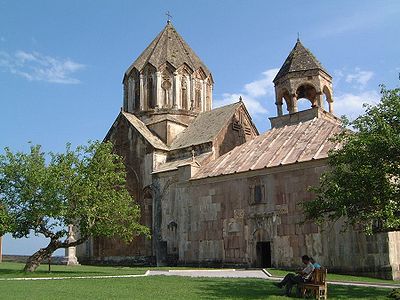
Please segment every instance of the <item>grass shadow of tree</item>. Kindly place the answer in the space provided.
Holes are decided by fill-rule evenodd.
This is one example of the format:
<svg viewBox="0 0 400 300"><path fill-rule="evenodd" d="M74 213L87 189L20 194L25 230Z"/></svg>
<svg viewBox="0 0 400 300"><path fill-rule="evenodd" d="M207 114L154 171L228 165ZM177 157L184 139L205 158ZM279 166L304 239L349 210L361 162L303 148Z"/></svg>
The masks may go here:
<svg viewBox="0 0 400 300"><path fill-rule="evenodd" d="M330 284L328 291L329 299L333 298L336 299L378 299L382 298L383 299L387 299L388 294L390 293L391 289L376 288L370 288L355 286L331 285Z"/></svg>
<svg viewBox="0 0 400 300"><path fill-rule="evenodd" d="M75 270L51 270L50 272L46 270L36 270L35 272L31 273L26 273L21 269L4 268L0 268L0 277L39 277L43 276L44 277L48 277L53 275L62 276L60 275L71 276L84 276L88 274L93 275L108 275L108 273L104 272L95 271Z"/></svg>
<svg viewBox="0 0 400 300"><path fill-rule="evenodd" d="M267 281L262 279L224 279L216 280L212 278L199 278L199 297L207 299L287 299L287 297L283 296L283 291L274 286L271 281ZM330 285L328 291L329 299L388 299L386 298L390 291L389 289L384 289L360 287L348 286ZM292 292L292 298L295 294L294 290Z"/></svg>

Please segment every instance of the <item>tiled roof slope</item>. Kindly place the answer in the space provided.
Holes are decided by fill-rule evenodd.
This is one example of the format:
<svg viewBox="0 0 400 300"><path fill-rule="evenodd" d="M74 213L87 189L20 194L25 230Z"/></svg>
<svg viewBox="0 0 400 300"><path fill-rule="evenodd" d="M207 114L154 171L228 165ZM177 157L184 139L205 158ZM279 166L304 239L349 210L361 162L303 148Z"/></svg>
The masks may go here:
<svg viewBox="0 0 400 300"><path fill-rule="evenodd" d="M171 146L171 150L189 147L193 145L197 145L213 141L214 139L222 129L233 116L236 110L243 102L238 102L236 103L213 109L213 110L201 113L183 132L179 134L177 138L172 142Z"/></svg>
<svg viewBox="0 0 400 300"><path fill-rule="evenodd" d="M135 115L128 113L122 111L121 113L128 121L154 148L163 150L167 151L169 150L168 146L164 144L161 140L150 131L142 121L138 119Z"/></svg>
<svg viewBox="0 0 400 300"><path fill-rule="evenodd" d="M286 59L284 63L273 81L274 82L285 75L291 72L303 71L306 70L319 69L323 71L328 74L321 64L311 52L311 51L304 47L300 40L297 40L296 44Z"/></svg>
<svg viewBox="0 0 400 300"><path fill-rule="evenodd" d="M201 67L208 77L210 73L209 70L179 34L170 22L165 27L127 70L125 74L128 75L134 67L140 72L148 62L157 68L168 61L175 69L185 64L187 64L194 71Z"/></svg>
<svg viewBox="0 0 400 300"><path fill-rule="evenodd" d="M197 179L243 172L284 165L286 165L318 159L327 158L329 150L336 146L330 139L334 135L342 130L342 127L338 124L322 118L314 118L312 120L282 127L274 128L246 143L235 148L222 156L202 167L192 179Z"/></svg>

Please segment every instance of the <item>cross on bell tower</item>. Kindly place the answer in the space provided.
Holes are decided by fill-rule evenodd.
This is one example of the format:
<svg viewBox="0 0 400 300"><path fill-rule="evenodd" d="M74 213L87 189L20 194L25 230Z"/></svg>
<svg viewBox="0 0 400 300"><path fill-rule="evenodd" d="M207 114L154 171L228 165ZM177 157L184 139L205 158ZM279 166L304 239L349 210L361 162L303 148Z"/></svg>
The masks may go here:
<svg viewBox="0 0 400 300"><path fill-rule="evenodd" d="M165 15L167 16L167 24L170 24L171 22L172 16L168 10Z"/></svg>

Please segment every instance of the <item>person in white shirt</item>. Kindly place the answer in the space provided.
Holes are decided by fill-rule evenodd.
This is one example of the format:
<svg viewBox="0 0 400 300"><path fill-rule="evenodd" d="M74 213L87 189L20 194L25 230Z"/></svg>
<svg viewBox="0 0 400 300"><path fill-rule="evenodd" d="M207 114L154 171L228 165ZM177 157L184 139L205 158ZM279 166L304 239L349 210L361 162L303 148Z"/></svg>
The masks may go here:
<svg viewBox="0 0 400 300"><path fill-rule="evenodd" d="M282 281L278 283L274 283L277 287L281 288L285 287L285 294L286 296L290 296L291 290L293 286L299 283L303 283L309 281L311 277L311 275L315 268L313 264L311 263L310 259L307 255L303 255L302 258L302 262L306 265L304 269L300 271L296 274L292 273L287 274Z"/></svg>

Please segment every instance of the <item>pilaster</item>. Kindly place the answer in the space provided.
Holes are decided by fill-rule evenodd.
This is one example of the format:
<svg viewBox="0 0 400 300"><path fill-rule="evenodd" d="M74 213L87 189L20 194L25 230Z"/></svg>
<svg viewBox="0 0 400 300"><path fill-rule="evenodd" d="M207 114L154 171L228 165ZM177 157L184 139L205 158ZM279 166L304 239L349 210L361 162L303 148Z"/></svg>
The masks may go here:
<svg viewBox="0 0 400 300"><path fill-rule="evenodd" d="M187 91L186 106L188 110L190 109L191 105L192 94L191 91L191 79L189 75L186 75ZM182 105L183 107L183 102Z"/></svg>
<svg viewBox="0 0 400 300"><path fill-rule="evenodd" d="M329 108L328 108L330 113L332 113L332 115L334 111L333 106L333 102L329 101L328 104Z"/></svg>
<svg viewBox="0 0 400 300"><path fill-rule="evenodd" d="M210 84L210 88L209 101L209 110L212 110L213 96L213 86L214 85Z"/></svg>
<svg viewBox="0 0 400 300"><path fill-rule="evenodd" d="M207 98L207 92L206 88L207 88L206 82L203 80L202 81L202 96L201 111L203 112L207 110L207 102L206 104Z"/></svg>
<svg viewBox="0 0 400 300"><path fill-rule="evenodd" d="M179 76L178 72L175 71L173 74L173 106L172 104L173 109L176 109L181 107L180 98L180 91L181 85Z"/></svg>
<svg viewBox="0 0 400 300"><path fill-rule="evenodd" d="M194 110L194 104L195 106L194 102L195 98L194 100L195 94L195 78L192 76L190 83L190 91L191 89L190 98L190 103L189 108L190 110Z"/></svg>
<svg viewBox="0 0 400 300"><path fill-rule="evenodd" d="M147 108L144 102L145 102L144 99L144 75L142 74L140 74L140 110L146 109Z"/></svg>
<svg viewBox="0 0 400 300"><path fill-rule="evenodd" d="M298 108L297 97L296 95L292 95L292 105L290 113L293 113L298 112Z"/></svg>
<svg viewBox="0 0 400 300"><path fill-rule="evenodd" d="M156 107L161 108L162 106L162 102L163 94L161 86L162 76L161 77L161 72L158 71L154 74L156 74L156 85L155 83L156 89L156 94L155 92L156 98Z"/></svg>

